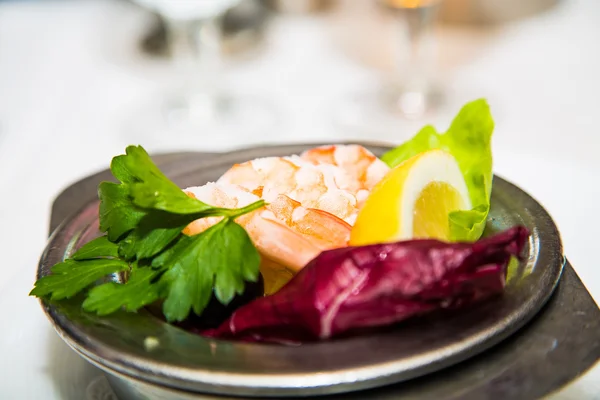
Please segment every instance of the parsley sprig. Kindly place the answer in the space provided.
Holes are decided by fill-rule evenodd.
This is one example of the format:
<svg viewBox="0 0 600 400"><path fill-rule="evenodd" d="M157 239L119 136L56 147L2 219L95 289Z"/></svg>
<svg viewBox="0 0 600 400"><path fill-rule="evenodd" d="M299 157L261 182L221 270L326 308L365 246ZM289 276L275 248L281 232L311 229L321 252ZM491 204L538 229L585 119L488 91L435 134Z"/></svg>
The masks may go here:
<svg viewBox="0 0 600 400"><path fill-rule="evenodd" d="M101 182L98 191L100 202L99 216L100 230L106 234L86 244L69 258L52 267L52 274L38 280L30 295L53 300L70 298L82 292L87 293L82 307L87 311L105 315L122 309L133 312L158 300L163 300L163 313L168 321L183 321L192 310L197 316L203 312L213 293L220 302L226 305L238 294L243 294L246 282L254 282L258 279L260 258L245 230L235 222L235 218L263 207L262 199L238 210L214 207L188 196L162 173L141 146L128 146L125 154L113 158L110 170L119 183ZM220 222L200 234L193 236L184 235L182 231L191 221L210 216L224 217ZM94 286L100 279L115 273L125 273L128 277L125 283L109 282Z"/></svg>

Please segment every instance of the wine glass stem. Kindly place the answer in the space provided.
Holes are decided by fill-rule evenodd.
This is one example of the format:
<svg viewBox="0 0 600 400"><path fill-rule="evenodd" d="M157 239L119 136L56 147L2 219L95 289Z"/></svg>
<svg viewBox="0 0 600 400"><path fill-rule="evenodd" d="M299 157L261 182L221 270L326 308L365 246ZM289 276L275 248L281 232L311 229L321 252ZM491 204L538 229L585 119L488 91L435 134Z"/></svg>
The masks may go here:
<svg viewBox="0 0 600 400"><path fill-rule="evenodd" d="M176 71L176 77L182 90L186 93L212 95L217 88L218 76L221 61L220 50L220 39L219 18L208 18L200 20L184 21L166 19L165 23L167 31L167 35Z"/></svg>
<svg viewBox="0 0 600 400"><path fill-rule="evenodd" d="M411 8L407 8L399 10L399 16L401 19L401 23L403 43L401 45L404 50L400 55L398 72L401 85L408 90L421 92L428 90L429 82L434 64L434 34L433 29L438 6L434 3L421 7Z"/></svg>

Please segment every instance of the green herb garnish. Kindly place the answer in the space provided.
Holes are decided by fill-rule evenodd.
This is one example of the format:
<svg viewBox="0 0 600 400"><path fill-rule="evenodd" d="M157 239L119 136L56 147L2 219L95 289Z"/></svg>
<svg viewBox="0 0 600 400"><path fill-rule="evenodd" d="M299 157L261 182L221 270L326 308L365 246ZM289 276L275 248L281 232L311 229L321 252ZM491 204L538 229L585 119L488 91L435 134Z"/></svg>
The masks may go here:
<svg viewBox="0 0 600 400"><path fill-rule="evenodd" d="M243 294L246 282L254 282L258 279L260 258L245 230L233 220L238 217L264 206L262 199L239 210L214 207L188 196L162 173L141 146L129 146L125 154L113 158L110 171L121 183L103 182L99 185L100 208L99 213L100 230L106 234L86 244L70 257L52 268L52 274L38 280L30 295L53 300L70 298L86 290L100 279L115 273L126 272L129 277L125 283L109 282L90 288L82 307L87 311L105 315L121 309L133 312L158 300L164 300L163 312L168 322L185 320L191 310L199 316L208 303L213 293L222 304L228 304L236 294ZM223 220L203 233L189 237L181 232L191 221L210 216L222 216Z"/></svg>

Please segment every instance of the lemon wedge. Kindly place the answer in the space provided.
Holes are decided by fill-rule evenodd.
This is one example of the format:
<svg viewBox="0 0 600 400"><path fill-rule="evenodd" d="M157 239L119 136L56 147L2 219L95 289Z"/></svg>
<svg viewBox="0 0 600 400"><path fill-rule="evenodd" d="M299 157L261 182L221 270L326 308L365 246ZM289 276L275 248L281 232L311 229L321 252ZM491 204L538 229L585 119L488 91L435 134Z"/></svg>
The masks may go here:
<svg viewBox="0 0 600 400"><path fill-rule="evenodd" d="M451 211L471 209L471 204L466 183L455 158L449 153L442 150L430 150L412 157L390 171L372 190L359 214L351 232L350 245L362 245L391 242L416 238L433 238L446 241L450 239L449 215Z"/></svg>

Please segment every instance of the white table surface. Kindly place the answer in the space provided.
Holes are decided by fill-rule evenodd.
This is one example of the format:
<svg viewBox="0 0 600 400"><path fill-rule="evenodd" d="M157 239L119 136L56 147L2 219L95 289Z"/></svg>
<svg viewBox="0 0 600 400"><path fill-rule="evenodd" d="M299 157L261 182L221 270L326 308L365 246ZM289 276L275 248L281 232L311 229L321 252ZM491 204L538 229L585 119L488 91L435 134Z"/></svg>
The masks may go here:
<svg viewBox="0 0 600 400"><path fill-rule="evenodd" d="M0 2L0 212L2 255L0 266L0 307L8 310L0 338L0 355L19 348L20 357L0 357L0 398L75 399L78 385L96 374L68 352L50 329L35 300L26 296L31 286L36 263L45 244L52 199L61 189L93 172L106 168L111 157L121 152L128 143L120 121L124 110L147 96L169 73L168 63L141 55L137 45L148 24L148 15L127 3L111 1ZM566 253L597 303L600 298L600 274L596 260L597 240L600 160L595 154L600 146L600 122L600 3L596 0L567 0L549 12L493 29L440 27L441 71L449 95L446 104L428 121L443 129L463 102L480 97L489 99L496 121L494 144L496 172L523 187L550 211L562 232ZM363 20L364 47L342 42L345 24L352 15L322 16L310 19L289 16L272 22L266 47L242 63L231 64L225 77L230 86L245 92L259 92L275 97L282 111L282 126L265 137L278 142L368 140L399 142L413 134L424 121L407 122L394 136L341 129L332 124L329 112L343 94L371 81L379 69L389 66L388 51L392 46L388 20ZM550 398L557 399L600 399L600 365ZM198 149L223 150L264 142L264 138L233 136L214 141L199 141ZM49 369L70 363L78 367L71 372L51 373ZM360 64L345 48L362 54L371 65ZM58 351L62 349L60 362L47 360ZM349 8L364 8L366 4L354 2ZM27 319L20 316L27 309Z"/></svg>

